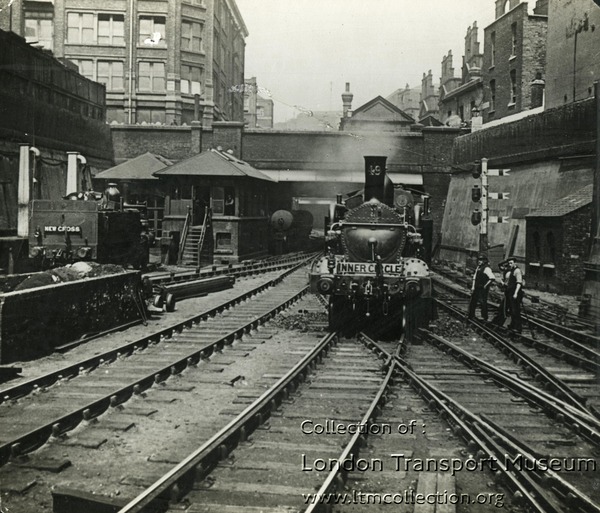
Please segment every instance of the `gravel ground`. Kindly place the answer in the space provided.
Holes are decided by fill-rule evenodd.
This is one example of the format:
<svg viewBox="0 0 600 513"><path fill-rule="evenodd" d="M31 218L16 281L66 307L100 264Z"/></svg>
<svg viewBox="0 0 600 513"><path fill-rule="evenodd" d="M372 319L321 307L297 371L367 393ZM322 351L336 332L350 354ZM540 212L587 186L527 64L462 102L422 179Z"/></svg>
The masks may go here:
<svg viewBox="0 0 600 513"><path fill-rule="evenodd" d="M315 344L324 335L319 327L327 321L316 298L310 294L249 338L235 343L199 366L198 370L190 369L141 395L130 400L121 408L112 409L90 423L83 422L65 437L51 441L33 454L34 459L69 460L73 464L58 474L48 473L34 468L19 471L18 486L30 481L33 485L25 494L8 492L12 463L0 470L0 482L3 476L8 479L0 496L0 509L13 512L52 511L51 491L55 486L80 488L109 497L133 497L183 457L191 444L195 447L232 419L227 410L242 410L250 400L246 394L261 394L268 385L262 377L265 373L279 372L301 358L304 348ZM196 315L276 277L280 273L275 272L260 276L239 279L233 288L202 297L180 301L174 313L154 313L147 326L141 325L91 341L63 354L55 354L35 361L17 363L23 367L22 377L2 386L5 388L68 364L72 364L144 336L148 331L167 327ZM150 408L155 404L157 412L148 417L132 417L128 412L137 407ZM81 445L105 436L108 440L93 451ZM113 424L134 421L134 427L124 432L110 428ZM176 343L176 335L172 341L166 340L161 343L164 350ZM308 324L315 321L318 332L312 331ZM297 329L298 336L290 336L290 329ZM113 370L114 365L104 372Z"/></svg>

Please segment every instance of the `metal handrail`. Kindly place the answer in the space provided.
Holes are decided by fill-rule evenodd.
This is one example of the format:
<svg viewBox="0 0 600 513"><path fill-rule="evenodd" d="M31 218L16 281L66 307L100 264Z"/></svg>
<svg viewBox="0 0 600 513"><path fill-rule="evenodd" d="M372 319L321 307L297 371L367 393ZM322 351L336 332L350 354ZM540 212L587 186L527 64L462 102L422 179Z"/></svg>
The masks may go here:
<svg viewBox="0 0 600 513"><path fill-rule="evenodd" d="M209 221L210 223L211 213L209 207L205 207L205 213L204 220L202 226L199 240L197 246L197 252L198 250L197 259L197 266L199 267L201 264L201 251L204 243Z"/></svg>
<svg viewBox="0 0 600 513"><path fill-rule="evenodd" d="M181 264L183 258L183 254L188 233L191 222L191 208L188 204L188 212L187 212L179 244L179 248L178 255L177 264Z"/></svg>

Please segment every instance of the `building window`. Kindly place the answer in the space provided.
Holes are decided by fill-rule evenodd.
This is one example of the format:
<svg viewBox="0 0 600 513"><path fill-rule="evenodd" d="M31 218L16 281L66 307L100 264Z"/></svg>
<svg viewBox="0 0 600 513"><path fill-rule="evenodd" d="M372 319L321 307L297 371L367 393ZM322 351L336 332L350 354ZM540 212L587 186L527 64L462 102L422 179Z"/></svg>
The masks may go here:
<svg viewBox="0 0 600 513"><path fill-rule="evenodd" d="M224 215L224 208L225 192L223 187L213 187L212 190L211 204L213 214L220 215Z"/></svg>
<svg viewBox="0 0 600 513"><path fill-rule="evenodd" d="M123 62L117 61L98 61L97 66L97 82L105 84L107 91L117 90L121 91L124 90L124 67Z"/></svg>
<svg viewBox="0 0 600 513"><path fill-rule="evenodd" d="M140 16L139 23L139 45L158 45L162 46L166 45L165 34L165 30L166 18L161 16Z"/></svg>
<svg viewBox="0 0 600 513"><path fill-rule="evenodd" d="M512 70L510 71L511 91L511 99L509 105L513 105L516 104L517 92L516 70Z"/></svg>
<svg viewBox="0 0 600 513"><path fill-rule="evenodd" d="M511 25L511 56L516 56L517 46L517 26L516 22Z"/></svg>
<svg viewBox="0 0 600 513"><path fill-rule="evenodd" d="M491 36L491 49L490 53L491 59L491 67L495 66L496 54L496 33L492 31Z"/></svg>
<svg viewBox="0 0 600 513"><path fill-rule="evenodd" d="M489 109L491 111L495 111L496 90L496 85L495 80L491 80L490 83L490 99L489 104L490 102Z"/></svg>
<svg viewBox="0 0 600 513"><path fill-rule="evenodd" d="M221 250L230 250L231 248L231 233L217 233L216 236L216 248L214 249Z"/></svg>
<svg viewBox="0 0 600 513"><path fill-rule="evenodd" d="M77 44L95 44L95 15L92 13L79 13L69 12L67 15L67 42Z"/></svg>
<svg viewBox="0 0 600 513"><path fill-rule="evenodd" d="M181 92L187 94L202 94L203 73L203 69L199 67L193 66L181 65L181 79L180 84Z"/></svg>
<svg viewBox="0 0 600 513"><path fill-rule="evenodd" d="M94 60L73 60L71 61L77 65L79 69L79 73L85 77L91 80L95 80L94 71Z"/></svg>
<svg viewBox="0 0 600 513"><path fill-rule="evenodd" d="M120 46L124 46L125 42L124 35L124 15L106 14L98 14L98 44L103 45Z"/></svg>
<svg viewBox="0 0 600 513"><path fill-rule="evenodd" d="M91 13L83 13L69 12L67 15L67 42L73 44L95 44L115 46L124 46L125 42L124 37L124 16L119 14Z"/></svg>
<svg viewBox="0 0 600 513"><path fill-rule="evenodd" d="M137 123L161 124L165 124L166 117L164 108L160 109L146 108L138 107L136 111L136 119ZM182 188L180 192L181 196L179 199L191 199L191 193L189 188Z"/></svg>
<svg viewBox="0 0 600 513"><path fill-rule="evenodd" d="M202 43L202 38L203 28L202 24L194 22L182 21L181 32L181 49L184 51L199 52L203 52Z"/></svg>
<svg viewBox="0 0 600 513"><path fill-rule="evenodd" d="M145 62L139 62L138 75L138 89L141 91L164 91L166 86L165 71L165 64L161 62Z"/></svg>
<svg viewBox="0 0 600 513"><path fill-rule="evenodd" d="M49 13L50 18L45 18L44 13L40 13L39 18L37 18L37 13L35 19L25 19L25 36L27 43L37 43L42 45L46 49L53 50L53 21Z"/></svg>

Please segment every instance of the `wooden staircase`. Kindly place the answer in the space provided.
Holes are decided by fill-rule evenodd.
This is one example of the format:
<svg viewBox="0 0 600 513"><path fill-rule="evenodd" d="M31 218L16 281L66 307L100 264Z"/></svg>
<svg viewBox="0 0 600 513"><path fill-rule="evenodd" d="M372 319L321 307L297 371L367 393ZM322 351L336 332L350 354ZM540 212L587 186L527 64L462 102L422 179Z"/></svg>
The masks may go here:
<svg viewBox="0 0 600 513"><path fill-rule="evenodd" d="M213 239L211 217L211 212L207 209L203 225L194 226L190 226L186 237L181 260L181 265L186 265L200 267L213 264Z"/></svg>

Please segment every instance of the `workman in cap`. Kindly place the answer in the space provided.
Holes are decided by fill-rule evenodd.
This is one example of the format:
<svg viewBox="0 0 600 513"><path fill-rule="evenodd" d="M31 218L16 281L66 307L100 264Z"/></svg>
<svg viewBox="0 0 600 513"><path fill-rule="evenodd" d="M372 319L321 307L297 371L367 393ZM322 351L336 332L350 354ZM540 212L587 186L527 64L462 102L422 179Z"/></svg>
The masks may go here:
<svg viewBox="0 0 600 513"><path fill-rule="evenodd" d="M506 276L506 283L505 296L507 308L511 318L509 329L521 334L522 327L521 312L521 304L524 293L523 289L524 285L523 273L516 263L515 259L511 257L507 260L508 266L508 270Z"/></svg>
<svg viewBox="0 0 600 513"><path fill-rule="evenodd" d="M473 276L468 314L468 319L473 319L475 315L475 311L479 303L480 306L482 320L488 321L487 297L489 289L495 281L495 276L489 264L488 258L484 255L478 256L478 265Z"/></svg>

